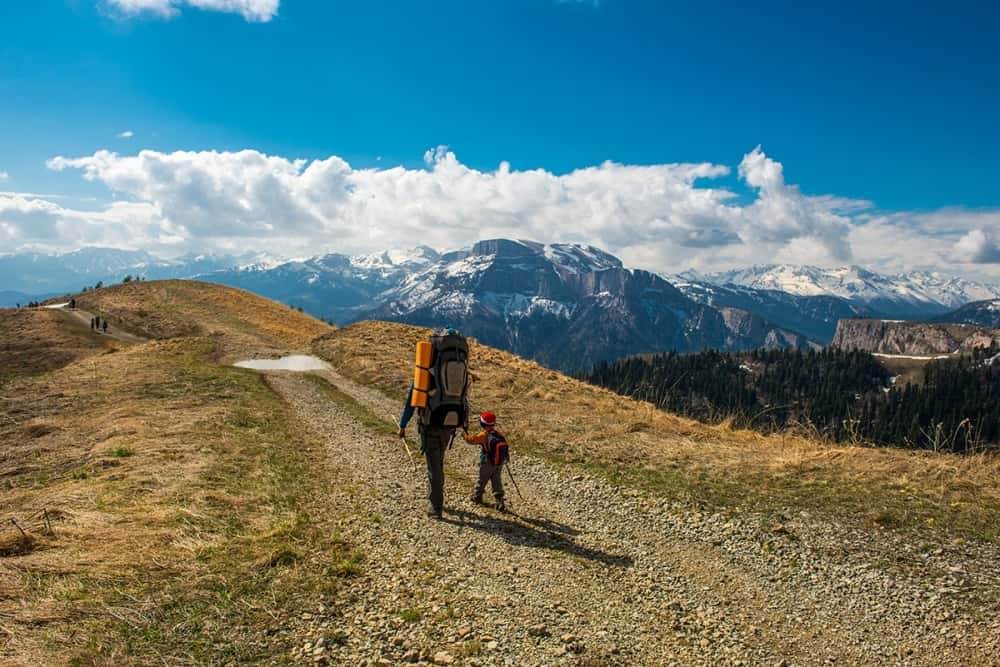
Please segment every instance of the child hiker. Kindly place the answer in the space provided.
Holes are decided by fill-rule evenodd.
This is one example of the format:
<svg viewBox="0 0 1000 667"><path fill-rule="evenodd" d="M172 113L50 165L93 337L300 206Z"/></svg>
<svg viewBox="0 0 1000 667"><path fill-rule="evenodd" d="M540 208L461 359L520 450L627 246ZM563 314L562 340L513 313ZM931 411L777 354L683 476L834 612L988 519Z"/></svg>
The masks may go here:
<svg viewBox="0 0 1000 667"><path fill-rule="evenodd" d="M504 465L509 459L509 449L505 438L496 428L496 416L491 412L487 411L480 414L479 423L484 430L475 435L469 435L467 431L462 435L467 443L479 445L481 449L479 475L471 500L475 503L482 504L485 487L489 481L496 503L496 509L502 512L506 510L504 499L504 492L501 475Z"/></svg>

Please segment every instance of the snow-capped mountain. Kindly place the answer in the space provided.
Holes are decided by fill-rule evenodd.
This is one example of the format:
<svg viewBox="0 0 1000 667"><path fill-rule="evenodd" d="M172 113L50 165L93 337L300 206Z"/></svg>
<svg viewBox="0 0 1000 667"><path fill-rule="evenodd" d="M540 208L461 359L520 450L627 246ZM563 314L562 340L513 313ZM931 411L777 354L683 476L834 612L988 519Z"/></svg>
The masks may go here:
<svg viewBox="0 0 1000 667"><path fill-rule="evenodd" d="M938 272L914 271L896 276L897 279L908 282L917 290L945 306L955 309L972 302L994 299L1000 299L1000 286L984 284L967 280L961 277L943 275Z"/></svg>
<svg viewBox="0 0 1000 667"><path fill-rule="evenodd" d="M350 261L351 265L361 270L376 271L387 277L398 274L402 271L410 271L422 269L439 260L440 256L438 252L426 246L419 246L409 250L391 250L367 255L351 256Z"/></svg>
<svg viewBox="0 0 1000 667"><path fill-rule="evenodd" d="M942 314L974 299L1000 297L1000 287L977 283L956 277L947 277L936 273L916 271L897 275L884 275L856 266L849 266L829 269L810 266L784 265L764 265L700 276L703 281L718 285L734 285L761 290L779 291L798 296L834 296L860 307L881 315L904 318L924 318Z"/></svg>
<svg viewBox="0 0 1000 667"><path fill-rule="evenodd" d="M625 269L619 259L591 246L539 243L498 239L478 243L470 248L442 255L438 261L377 297L383 303L362 315L367 318L387 319L427 326L454 326L484 342L563 370L580 370L599 360L646 352L672 350L686 351L711 347L723 349L743 349L755 347L802 347L810 344L804 336L772 326L761 317L740 309L711 307L689 299L663 278L645 271Z"/></svg>
<svg viewBox="0 0 1000 667"><path fill-rule="evenodd" d="M342 324L355 320L360 312L374 307L381 302L377 295L399 284L409 276L431 265L439 259L438 253L431 248L420 247L407 251L389 251L367 255L352 256L334 253L317 257L280 263L256 263L203 275L199 278L246 289L266 297L303 308L312 314Z"/></svg>

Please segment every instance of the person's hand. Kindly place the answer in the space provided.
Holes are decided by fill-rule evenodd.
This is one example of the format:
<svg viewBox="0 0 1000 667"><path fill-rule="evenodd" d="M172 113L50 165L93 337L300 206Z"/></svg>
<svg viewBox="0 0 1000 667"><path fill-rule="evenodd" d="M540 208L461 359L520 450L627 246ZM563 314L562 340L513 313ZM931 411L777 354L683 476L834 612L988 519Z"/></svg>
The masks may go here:
<svg viewBox="0 0 1000 667"><path fill-rule="evenodd" d="M405 428L401 427L398 431L398 437L402 439L405 439L406 435Z"/></svg>

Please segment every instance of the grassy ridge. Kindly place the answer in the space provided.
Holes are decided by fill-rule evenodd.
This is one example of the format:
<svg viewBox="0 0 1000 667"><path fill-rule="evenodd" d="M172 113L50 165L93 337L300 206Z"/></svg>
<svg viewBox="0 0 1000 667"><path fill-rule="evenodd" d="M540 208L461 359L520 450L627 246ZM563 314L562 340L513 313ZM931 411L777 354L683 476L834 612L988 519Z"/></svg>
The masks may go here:
<svg viewBox="0 0 1000 667"><path fill-rule="evenodd" d="M283 634L317 593L335 591L341 578L358 572L361 556L336 537L337 512L326 504L324 489L335 483L316 444L295 425L286 406L256 373L214 364L219 344L210 338L189 338L147 344L64 367L42 378L16 381L16 390L3 398L0 442L4 442L5 524L14 517L35 541L27 553L0 559L0 614L11 633L4 636L0 657L27 664L121 665L168 662L225 663L282 659Z"/></svg>
<svg viewBox="0 0 1000 667"><path fill-rule="evenodd" d="M870 527L885 527L925 531L931 539L971 538L993 540L1000 536L1000 461L987 455L961 456L821 444L807 434L763 435L722 426L709 426L661 412L647 403L626 398L567 377L501 351L472 344L472 408L495 410L516 450L525 448L550 460L589 467L616 480L637 484L666 496L714 508L744 507L767 513L807 510ZM409 384L414 345L426 335L426 330L382 322L363 322L323 336L314 343L314 350L352 378L403 398Z"/></svg>
<svg viewBox="0 0 1000 667"><path fill-rule="evenodd" d="M0 386L16 378L37 375L63 366L77 359L122 347L111 339L93 335L86 327L72 322L62 313L49 309L0 309Z"/></svg>
<svg viewBox="0 0 1000 667"><path fill-rule="evenodd" d="M275 353L307 347L312 338L330 332L332 327L310 316L278 303L243 290L217 284L182 280L157 281L129 283L87 292L78 296L78 306L84 309L108 317L112 324L148 338L159 339L196 335L215 336L220 340L222 354Z"/></svg>

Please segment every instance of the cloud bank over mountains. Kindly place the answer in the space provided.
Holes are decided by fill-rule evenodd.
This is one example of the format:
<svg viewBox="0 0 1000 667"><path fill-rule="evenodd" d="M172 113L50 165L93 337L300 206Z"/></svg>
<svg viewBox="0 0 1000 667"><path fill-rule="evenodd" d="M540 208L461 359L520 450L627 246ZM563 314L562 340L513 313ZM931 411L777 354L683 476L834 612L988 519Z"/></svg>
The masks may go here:
<svg viewBox="0 0 1000 667"><path fill-rule="evenodd" d="M517 171L504 161L492 172L467 167L445 146L427 151L424 168L355 168L337 155L321 160L295 160L254 151L143 151L131 156L103 150L85 157L54 157L46 164L55 171L79 171L86 180L104 184L117 199L97 210L77 210L40 197L14 193L0 194L0 250L73 248L84 244L141 248L168 255L194 251L238 251L261 249L284 256L312 255L324 251L363 252L424 244L447 250L491 237L591 243L619 255L630 264L663 272L690 267L707 270L772 261L832 265L852 262L888 270L935 267L1000 279L1000 251L996 231L1000 226L1000 210L945 210L927 213L879 212L871 202L829 195L809 196L784 180L783 166L758 147L743 156L735 173L754 195L747 203L717 181L733 172L729 166L706 163L679 163L638 166L609 162L559 175L541 169Z"/></svg>

